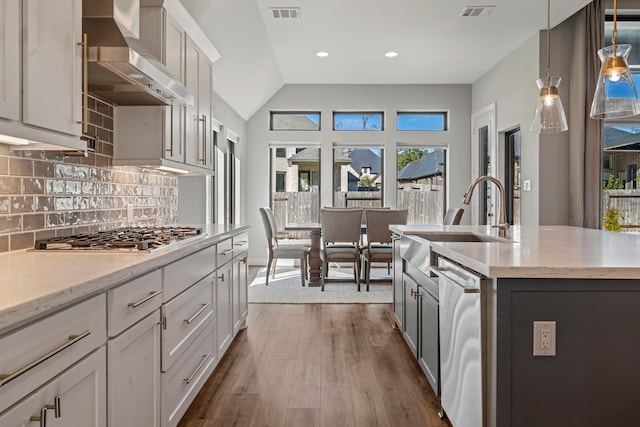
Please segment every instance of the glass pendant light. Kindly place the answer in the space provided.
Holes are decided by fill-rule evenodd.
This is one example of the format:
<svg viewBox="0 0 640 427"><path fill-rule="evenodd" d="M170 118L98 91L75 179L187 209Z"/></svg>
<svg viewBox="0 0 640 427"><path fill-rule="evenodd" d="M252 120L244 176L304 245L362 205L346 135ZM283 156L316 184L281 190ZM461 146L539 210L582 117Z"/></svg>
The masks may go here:
<svg viewBox="0 0 640 427"><path fill-rule="evenodd" d="M597 119L626 117L640 114L640 105L630 70L627 62L627 58L631 48L629 44L617 45L617 0L614 0L614 6L612 44L599 50L598 55L602 63L592 104L590 116Z"/></svg>
<svg viewBox="0 0 640 427"><path fill-rule="evenodd" d="M545 79L539 79L536 81L539 91L535 114L529 130L533 133L557 133L566 131L568 128L566 117L558 89L561 79L560 77L551 77L550 70L550 40L551 36L550 31L550 0L548 0L547 29L547 70Z"/></svg>

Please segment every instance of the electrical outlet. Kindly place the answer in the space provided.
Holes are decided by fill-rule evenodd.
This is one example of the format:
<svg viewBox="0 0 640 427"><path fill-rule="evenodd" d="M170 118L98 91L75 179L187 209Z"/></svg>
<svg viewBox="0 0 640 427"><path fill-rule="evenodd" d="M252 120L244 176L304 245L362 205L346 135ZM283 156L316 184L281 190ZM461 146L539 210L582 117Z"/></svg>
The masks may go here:
<svg viewBox="0 0 640 427"><path fill-rule="evenodd" d="M533 321L533 356L556 356L556 321Z"/></svg>

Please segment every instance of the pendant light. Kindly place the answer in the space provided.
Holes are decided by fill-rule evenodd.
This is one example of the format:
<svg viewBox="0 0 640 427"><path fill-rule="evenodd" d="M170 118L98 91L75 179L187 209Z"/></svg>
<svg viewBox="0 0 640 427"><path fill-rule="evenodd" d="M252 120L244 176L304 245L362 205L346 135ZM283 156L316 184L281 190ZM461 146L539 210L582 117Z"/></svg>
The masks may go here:
<svg viewBox="0 0 640 427"><path fill-rule="evenodd" d="M547 66L545 79L539 79L536 81L539 91L535 114L529 130L533 133L558 133L568 130L568 126L563 106L559 94L558 89L561 79L560 77L551 77L550 70L550 49L551 45L550 41L551 37L550 28L550 0L548 0L547 15Z"/></svg>
<svg viewBox="0 0 640 427"><path fill-rule="evenodd" d="M617 45L617 0L614 1L612 44L599 50L598 55L602 63L592 104L590 116L598 119L626 117L640 114L640 105L630 70L627 62L627 58L631 48L629 44Z"/></svg>

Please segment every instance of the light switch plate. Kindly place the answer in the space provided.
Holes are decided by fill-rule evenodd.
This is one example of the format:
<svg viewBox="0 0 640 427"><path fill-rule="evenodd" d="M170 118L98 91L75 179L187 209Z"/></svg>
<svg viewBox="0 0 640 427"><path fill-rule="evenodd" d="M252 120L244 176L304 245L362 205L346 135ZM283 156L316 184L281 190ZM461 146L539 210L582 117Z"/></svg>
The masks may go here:
<svg viewBox="0 0 640 427"><path fill-rule="evenodd" d="M533 356L556 356L556 321L533 321Z"/></svg>
<svg viewBox="0 0 640 427"><path fill-rule="evenodd" d="M523 191L531 191L532 189L532 184L531 180L524 180L523 183Z"/></svg>

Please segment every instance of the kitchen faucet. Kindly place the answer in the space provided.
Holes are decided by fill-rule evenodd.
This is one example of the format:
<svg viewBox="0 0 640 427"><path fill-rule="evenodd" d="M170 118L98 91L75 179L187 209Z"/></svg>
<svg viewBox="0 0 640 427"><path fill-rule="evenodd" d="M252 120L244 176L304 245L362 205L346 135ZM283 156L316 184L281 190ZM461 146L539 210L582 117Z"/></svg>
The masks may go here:
<svg viewBox="0 0 640 427"><path fill-rule="evenodd" d="M506 230L511 226L507 223L504 209L505 199L505 192L502 183L497 179L491 176L484 175L476 178L470 185L463 199L463 203L469 205L473 191L480 181L489 181L495 184L499 193L499 205L498 224L494 225L495 228L499 228L499 237L506 237Z"/></svg>

